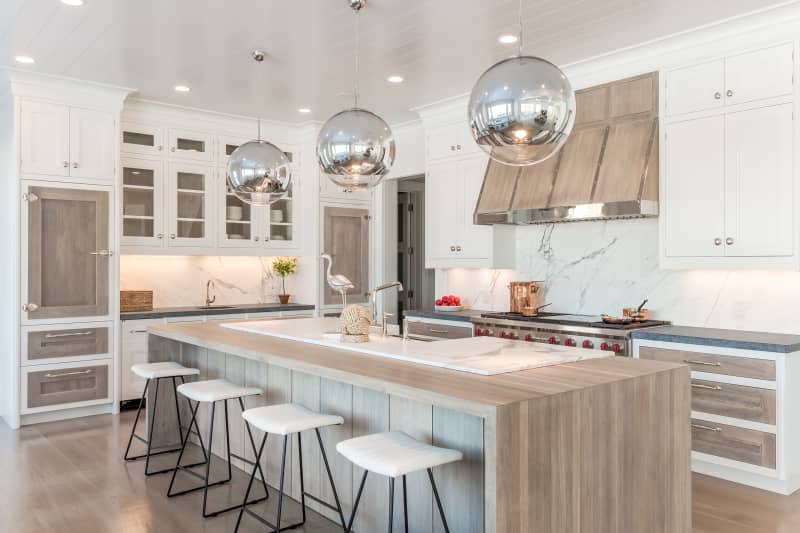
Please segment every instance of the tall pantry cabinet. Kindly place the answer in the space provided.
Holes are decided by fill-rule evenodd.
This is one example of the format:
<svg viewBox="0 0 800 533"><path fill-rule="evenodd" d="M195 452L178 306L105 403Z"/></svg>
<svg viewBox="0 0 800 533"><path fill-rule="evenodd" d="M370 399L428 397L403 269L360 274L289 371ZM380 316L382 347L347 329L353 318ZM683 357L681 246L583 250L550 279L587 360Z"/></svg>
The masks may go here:
<svg viewBox="0 0 800 533"><path fill-rule="evenodd" d="M4 296L0 310L0 364L0 414L11 428L32 423L114 411L116 389L115 371L118 329L118 233L116 228L119 116L127 90L6 70L0 83L0 162L5 181L0 216L3 254L1 275Z"/></svg>

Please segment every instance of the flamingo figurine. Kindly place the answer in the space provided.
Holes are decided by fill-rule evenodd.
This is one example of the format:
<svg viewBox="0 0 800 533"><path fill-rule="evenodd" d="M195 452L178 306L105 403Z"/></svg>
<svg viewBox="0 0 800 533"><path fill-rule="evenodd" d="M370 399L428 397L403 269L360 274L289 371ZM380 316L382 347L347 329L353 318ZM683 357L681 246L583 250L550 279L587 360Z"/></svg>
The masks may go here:
<svg viewBox="0 0 800 533"><path fill-rule="evenodd" d="M327 262L326 279L328 284L333 290L337 291L341 294L343 310L346 306L346 294L347 290L354 288L354 284L346 277L340 274L335 275L331 273L332 265L332 259L330 255L322 253L321 258Z"/></svg>

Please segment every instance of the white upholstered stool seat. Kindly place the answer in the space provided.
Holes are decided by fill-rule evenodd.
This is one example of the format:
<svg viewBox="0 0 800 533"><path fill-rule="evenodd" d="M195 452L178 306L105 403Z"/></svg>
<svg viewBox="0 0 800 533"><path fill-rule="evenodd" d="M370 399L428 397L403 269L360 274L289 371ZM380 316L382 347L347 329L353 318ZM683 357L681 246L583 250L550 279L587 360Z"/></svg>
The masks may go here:
<svg viewBox="0 0 800 533"><path fill-rule="evenodd" d="M365 470L393 478L461 460L463 456L460 451L436 447L416 440L402 432L395 431L383 433L374 434L342 441L337 444L337 451L351 462Z"/></svg>
<svg viewBox="0 0 800 533"><path fill-rule="evenodd" d="M341 416L316 413L302 406L294 404L280 404L249 409L244 412L243 418L253 426L263 432L280 435L286 435L312 429L344 424L344 420Z"/></svg>
<svg viewBox="0 0 800 533"><path fill-rule="evenodd" d="M131 367L131 371L138 376L144 379L152 379L199 375L199 369L185 367L179 363L171 362L157 362L155 363L148 363L136 364Z"/></svg>
<svg viewBox="0 0 800 533"><path fill-rule="evenodd" d="M215 402L225 400L240 398L262 394L262 390L258 388L239 386L232 383L224 379L214 379L183 384L177 387L177 391L191 400L199 402Z"/></svg>

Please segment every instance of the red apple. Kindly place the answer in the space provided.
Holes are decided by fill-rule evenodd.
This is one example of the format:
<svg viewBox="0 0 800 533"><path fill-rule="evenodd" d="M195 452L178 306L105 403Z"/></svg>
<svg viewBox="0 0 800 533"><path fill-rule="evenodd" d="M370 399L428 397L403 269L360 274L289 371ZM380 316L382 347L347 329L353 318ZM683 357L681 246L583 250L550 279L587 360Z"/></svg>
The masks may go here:
<svg viewBox="0 0 800 533"><path fill-rule="evenodd" d="M435 301L435 305L438 306L443 306L444 304L443 299L438 299Z"/></svg>

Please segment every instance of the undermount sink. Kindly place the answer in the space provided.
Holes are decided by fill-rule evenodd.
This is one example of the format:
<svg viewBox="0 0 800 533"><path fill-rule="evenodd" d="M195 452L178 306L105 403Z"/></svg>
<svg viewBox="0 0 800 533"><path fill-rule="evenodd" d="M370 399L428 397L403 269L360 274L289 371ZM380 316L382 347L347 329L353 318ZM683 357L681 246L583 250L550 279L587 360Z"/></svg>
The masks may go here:
<svg viewBox="0 0 800 533"><path fill-rule="evenodd" d="M198 309L209 310L218 309L232 309L236 307L237 306L225 305L212 305L208 306L199 306L195 308Z"/></svg>

